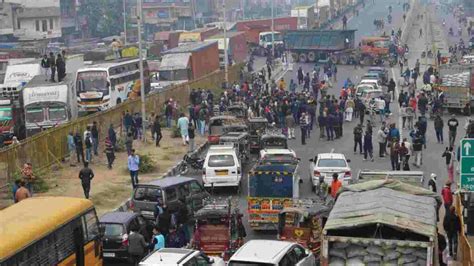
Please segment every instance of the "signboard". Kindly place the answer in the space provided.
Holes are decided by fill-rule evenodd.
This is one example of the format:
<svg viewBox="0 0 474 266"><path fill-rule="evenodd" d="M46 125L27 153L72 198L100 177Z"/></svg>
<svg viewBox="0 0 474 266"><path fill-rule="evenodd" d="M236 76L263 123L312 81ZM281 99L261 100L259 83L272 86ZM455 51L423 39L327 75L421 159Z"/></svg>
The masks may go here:
<svg viewBox="0 0 474 266"><path fill-rule="evenodd" d="M468 191L474 192L474 138L470 138L466 139L462 139L460 147L461 151L460 162L460 185L461 189Z"/></svg>
<svg viewBox="0 0 474 266"><path fill-rule="evenodd" d="M24 96L24 105L27 106L34 103L49 102L59 102L67 104L67 100L68 86L66 85L56 85L55 86L53 82L51 86L46 86L30 87L24 88L23 94Z"/></svg>

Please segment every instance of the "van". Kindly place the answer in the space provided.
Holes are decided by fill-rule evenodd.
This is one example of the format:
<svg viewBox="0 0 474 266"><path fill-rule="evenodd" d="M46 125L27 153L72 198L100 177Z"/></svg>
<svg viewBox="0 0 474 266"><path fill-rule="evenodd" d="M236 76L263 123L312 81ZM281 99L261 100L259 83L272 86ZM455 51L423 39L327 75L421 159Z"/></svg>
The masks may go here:
<svg viewBox="0 0 474 266"><path fill-rule="evenodd" d="M209 195L195 178L176 176L164 178L143 184L138 184L134 190L130 203L130 207L134 212L142 214L147 219L154 219L154 215L158 200L167 206L170 212L176 212L179 208L181 199L184 199L189 211L190 215L203 207L203 200L209 197Z"/></svg>
<svg viewBox="0 0 474 266"><path fill-rule="evenodd" d="M308 266L316 265L316 261L314 255L300 244L287 241L267 240L250 240L235 252L228 262L227 266L256 265L285 265Z"/></svg>
<svg viewBox="0 0 474 266"><path fill-rule="evenodd" d="M372 84L359 84L356 88L356 96L361 97L363 94L364 93L372 91L377 91L379 90L376 85Z"/></svg>
<svg viewBox="0 0 474 266"><path fill-rule="evenodd" d="M241 171L241 163L236 150L233 145L217 145L210 147L205 158L203 173L203 181L204 187L220 187L231 186L239 188L242 174Z"/></svg>

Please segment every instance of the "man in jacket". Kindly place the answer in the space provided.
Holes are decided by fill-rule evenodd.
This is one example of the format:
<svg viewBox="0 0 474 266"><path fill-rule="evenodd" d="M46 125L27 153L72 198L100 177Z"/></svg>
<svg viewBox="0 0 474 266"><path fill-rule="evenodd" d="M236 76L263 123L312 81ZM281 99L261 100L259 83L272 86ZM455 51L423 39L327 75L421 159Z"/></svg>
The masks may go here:
<svg viewBox="0 0 474 266"><path fill-rule="evenodd" d="M377 141L379 145L379 157L381 158L385 157L385 149L387 141L387 135L385 132L385 126L381 126L377 133Z"/></svg>
<svg viewBox="0 0 474 266"><path fill-rule="evenodd" d="M373 148L372 139L372 135L367 131L365 135L364 136L364 161L368 159L368 156L370 156L372 162L374 161L373 154Z"/></svg>
<svg viewBox="0 0 474 266"><path fill-rule="evenodd" d="M86 199L89 199L89 196L91 181L94 177L94 174L92 170L88 166L88 161L84 162L84 167L80 170L79 175L79 179L81 179L81 183L83 188L84 194Z"/></svg>
<svg viewBox="0 0 474 266"><path fill-rule="evenodd" d="M437 174L431 173L429 182L428 183L428 187L432 192L437 193L437 189L436 180L437 176L435 175Z"/></svg>
<svg viewBox="0 0 474 266"><path fill-rule="evenodd" d="M41 67L42 73L43 73L45 77L45 81L47 81L50 75L50 66L48 58L46 54L45 53L41 61Z"/></svg>
<svg viewBox="0 0 474 266"><path fill-rule="evenodd" d="M456 118L454 113L451 118L448 120L447 124L449 128L449 146L453 148L454 144L456 137L457 128L459 124L458 120Z"/></svg>
<svg viewBox="0 0 474 266"><path fill-rule="evenodd" d="M307 123L306 114L303 112L301 115L299 122L300 127L301 131L301 141L302 145L306 145L306 141L307 125L308 127Z"/></svg>
<svg viewBox="0 0 474 266"><path fill-rule="evenodd" d="M135 150L133 149L132 148L131 153L128 157L128 171L129 169L132 185L132 186L134 189L139 182L138 175L140 159L138 155L135 154Z"/></svg>
<svg viewBox="0 0 474 266"><path fill-rule="evenodd" d="M359 151L361 155L363 153L362 146L362 137L363 131L362 126L363 125L359 124L354 128L353 132L354 136L354 154L356 154L357 146L359 146Z"/></svg>
<svg viewBox="0 0 474 266"><path fill-rule="evenodd" d="M56 66L56 59L53 53L51 52L50 52L48 60L48 63L50 67L51 71L51 76L50 81L55 82Z"/></svg>
<svg viewBox="0 0 474 266"><path fill-rule="evenodd" d="M56 64L58 75L58 82L61 82L64 78L66 75L66 65L64 60L60 54L57 55Z"/></svg>
<svg viewBox="0 0 474 266"><path fill-rule="evenodd" d="M450 256L456 259L458 243L458 233L459 235L461 229L461 225L460 220L455 211L455 207L454 206L450 206L449 210L446 214L443 221L443 226L446 233L448 237L448 241L449 251Z"/></svg>
<svg viewBox="0 0 474 266"><path fill-rule="evenodd" d="M436 134L438 144L439 143L443 144L443 130L444 124L443 120L440 115L437 115L435 118L434 123L434 127Z"/></svg>
<svg viewBox="0 0 474 266"><path fill-rule="evenodd" d="M133 261L134 265L138 265L146 253L148 246L147 242L145 240L144 236L138 232L137 227L133 226L130 233L128 237L128 251Z"/></svg>
<svg viewBox="0 0 474 266"><path fill-rule="evenodd" d="M441 193L443 200L444 206L447 214L449 211L449 209L452 205L453 201L453 197L451 189L451 184L453 183L449 180L447 181L446 181L445 185L442 190Z"/></svg>
<svg viewBox="0 0 474 266"><path fill-rule="evenodd" d="M74 137L74 143L76 151L77 158L77 162L80 163L82 157L82 162L85 162L83 146L83 141L79 132L76 132L76 134Z"/></svg>
<svg viewBox="0 0 474 266"><path fill-rule="evenodd" d="M91 134L93 145L93 149L94 155L98 156L99 137L99 135L98 126L96 121L93 121L93 124L91 128Z"/></svg>

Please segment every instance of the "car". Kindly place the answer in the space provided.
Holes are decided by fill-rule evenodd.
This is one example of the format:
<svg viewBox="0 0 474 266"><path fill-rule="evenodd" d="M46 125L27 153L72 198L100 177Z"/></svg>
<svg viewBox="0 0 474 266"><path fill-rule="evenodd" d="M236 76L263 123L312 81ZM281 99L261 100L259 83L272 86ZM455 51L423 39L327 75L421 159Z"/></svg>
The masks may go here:
<svg viewBox="0 0 474 266"><path fill-rule="evenodd" d="M382 67L376 67L372 66L374 67L369 67L368 72L369 73L378 73L380 77L384 83L388 82L388 72L386 68Z"/></svg>
<svg viewBox="0 0 474 266"><path fill-rule="evenodd" d="M330 185L332 181L334 172L338 174L338 178L344 186L352 182L352 174L351 169L349 165L350 160L346 159L344 154L331 152L329 153L321 153L309 160L310 162L310 171L309 175L312 186L314 192L319 185L320 180L323 180L326 184Z"/></svg>
<svg viewBox="0 0 474 266"><path fill-rule="evenodd" d="M382 79L379 73L373 72L368 72L362 76L361 79L364 80L364 79L369 80L375 80L379 82L380 84L384 84L383 83Z"/></svg>
<svg viewBox="0 0 474 266"><path fill-rule="evenodd" d="M141 266L149 266L168 265L187 266L192 265L201 266L225 266L225 262L222 258L210 256L206 256L205 254L200 251L190 249L178 248L161 248L163 249L156 250L144 258L142 260L139 264Z"/></svg>
<svg viewBox="0 0 474 266"><path fill-rule="evenodd" d="M137 213L142 214L146 219L153 220L155 219L154 215L156 210L156 205L159 200L166 205L171 213L178 211L180 204L181 206L180 199L184 199L189 210L190 215L196 211L203 207L203 200L209 198L209 193L207 193L199 182L195 178L179 176L172 176L152 181L148 183L139 183L134 190L130 202L130 209Z"/></svg>
<svg viewBox="0 0 474 266"><path fill-rule="evenodd" d="M359 84L356 88L356 96L361 97L364 92L376 91L381 90L375 85L377 84Z"/></svg>
<svg viewBox="0 0 474 266"><path fill-rule="evenodd" d="M359 82L359 86L361 84L366 84L373 85L377 88L375 89L382 89L383 87L383 86L380 81L372 79L363 79Z"/></svg>
<svg viewBox="0 0 474 266"><path fill-rule="evenodd" d="M380 101L385 101L379 97L383 97L385 95L383 91L381 90L372 90L370 91L365 91L361 94L359 98L360 98L366 107L370 107L370 102L373 98L375 101L375 106L379 106L378 105L377 103ZM385 102L384 103L385 105Z"/></svg>
<svg viewBox="0 0 474 266"><path fill-rule="evenodd" d="M240 188L240 184L242 175L241 166L241 162L236 149L233 145L214 145L209 148L205 158L202 178L204 187L225 187L230 186Z"/></svg>
<svg viewBox="0 0 474 266"><path fill-rule="evenodd" d="M130 260L130 256L128 252L128 235L130 234L131 228L134 228L144 236L147 241L151 239L152 235L152 224L146 220L143 216L137 213L129 212L108 212L101 216L99 220L99 224L104 234L102 239L103 247L103 258L123 259Z"/></svg>
<svg viewBox="0 0 474 266"><path fill-rule="evenodd" d="M468 44L470 49L474 49L474 37L471 37Z"/></svg>
<svg viewBox="0 0 474 266"><path fill-rule="evenodd" d="M308 266L316 265L316 260L312 252L305 248L300 244L288 241L268 240L250 240L237 250L229 260L227 265L230 266L253 265L285 265Z"/></svg>

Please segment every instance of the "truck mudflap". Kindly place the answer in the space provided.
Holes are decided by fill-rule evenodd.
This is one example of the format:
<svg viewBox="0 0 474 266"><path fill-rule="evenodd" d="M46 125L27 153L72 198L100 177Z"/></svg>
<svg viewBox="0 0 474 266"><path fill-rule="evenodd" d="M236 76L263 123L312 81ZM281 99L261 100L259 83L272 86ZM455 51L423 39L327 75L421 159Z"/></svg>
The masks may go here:
<svg viewBox="0 0 474 266"><path fill-rule="evenodd" d="M248 212L249 216L248 221L252 229L257 230L276 230L278 222L278 215L283 208L286 207L292 206L293 200L289 198L270 198L248 197Z"/></svg>
<svg viewBox="0 0 474 266"><path fill-rule="evenodd" d="M347 265L355 265L360 263L365 264L370 262L376 264L393 264L397 265L402 264L425 265L438 265L437 246L437 239L430 239L430 242L383 239L364 238L352 237L323 236L320 260L321 265L329 265L333 263L341 263ZM347 256L342 256L344 254Z"/></svg>

